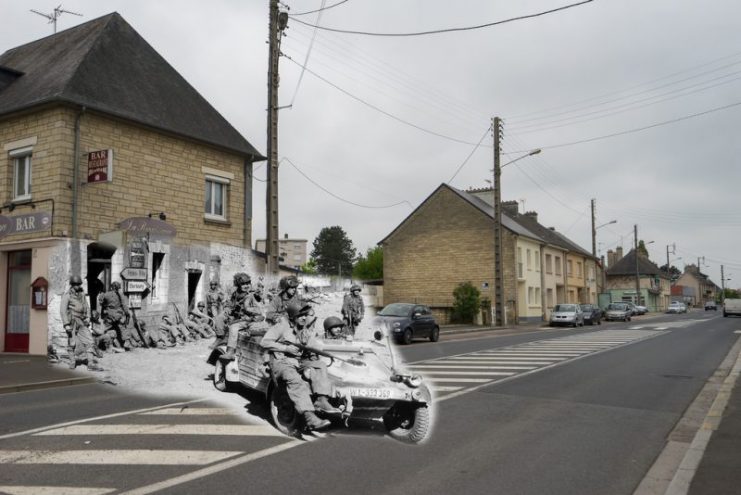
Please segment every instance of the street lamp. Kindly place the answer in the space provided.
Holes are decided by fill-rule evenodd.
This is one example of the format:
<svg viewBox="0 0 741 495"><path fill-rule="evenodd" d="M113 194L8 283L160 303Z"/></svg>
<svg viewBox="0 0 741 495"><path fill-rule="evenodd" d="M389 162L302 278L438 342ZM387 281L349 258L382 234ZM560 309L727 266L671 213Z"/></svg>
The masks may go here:
<svg viewBox="0 0 741 495"><path fill-rule="evenodd" d="M503 298L504 298L504 286L501 256L502 237L501 228L502 221L501 212L501 169L506 166L520 160L540 153L542 149L535 149L502 165L500 163L500 154L501 148L500 143L503 131L503 127L502 120L498 117L492 118L492 127L494 142L494 150L493 187L494 229L494 254L495 262L494 271L495 281L494 294L495 304L494 325L499 326L507 325L506 316Z"/></svg>
<svg viewBox="0 0 741 495"><path fill-rule="evenodd" d="M634 247L635 269L635 280L636 296L636 300L635 304L638 305L640 304L640 283L639 262L638 243L637 224L634 227ZM644 242L644 247L655 242L656 241L650 241L648 242Z"/></svg>

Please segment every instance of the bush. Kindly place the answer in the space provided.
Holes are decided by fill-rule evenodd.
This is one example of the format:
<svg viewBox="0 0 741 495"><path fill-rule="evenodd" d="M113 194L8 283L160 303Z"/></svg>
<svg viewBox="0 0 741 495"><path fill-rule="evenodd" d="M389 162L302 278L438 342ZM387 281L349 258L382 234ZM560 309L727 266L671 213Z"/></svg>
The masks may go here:
<svg viewBox="0 0 741 495"><path fill-rule="evenodd" d="M469 282L459 284L453 292L455 300L453 307L452 317L451 318L453 322L462 323L472 323L475 317L480 310L481 305L480 296L480 291Z"/></svg>

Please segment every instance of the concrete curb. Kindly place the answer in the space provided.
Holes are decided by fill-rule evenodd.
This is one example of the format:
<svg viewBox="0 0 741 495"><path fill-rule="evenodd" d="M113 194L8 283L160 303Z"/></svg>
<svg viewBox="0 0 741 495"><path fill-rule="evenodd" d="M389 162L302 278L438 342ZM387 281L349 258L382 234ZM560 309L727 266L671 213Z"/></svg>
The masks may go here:
<svg viewBox="0 0 741 495"><path fill-rule="evenodd" d="M97 379L94 377L81 377L77 378L68 378L57 380L52 380L22 384L17 384L5 386L0 386L0 395L4 394L41 389L52 388L85 384L96 383Z"/></svg>

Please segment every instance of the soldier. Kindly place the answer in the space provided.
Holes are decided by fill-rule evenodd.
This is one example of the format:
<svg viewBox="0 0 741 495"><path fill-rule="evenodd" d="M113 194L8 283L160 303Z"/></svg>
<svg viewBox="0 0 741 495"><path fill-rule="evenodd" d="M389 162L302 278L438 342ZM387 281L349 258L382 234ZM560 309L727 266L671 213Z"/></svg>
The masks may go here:
<svg viewBox="0 0 741 495"><path fill-rule="evenodd" d="M287 393L292 401L297 412L302 415L308 428L313 430L330 426L330 421L316 417L315 411L319 410L330 413L340 412L329 403L328 397L331 392L331 383L328 377L325 363L304 352L291 343L297 342L314 348L321 346L314 324L316 320L311 306L292 303L286 309L287 317L268 330L261 341L261 346L269 352L271 368L274 380L285 384ZM318 397L313 403L311 396L312 392ZM310 384L304 379L305 375L310 380Z"/></svg>
<svg viewBox="0 0 741 495"><path fill-rule="evenodd" d="M89 307L87 300L83 292L81 276L73 275L70 279L70 290L64 294L61 301L60 310L63 325L68 337L69 369L75 369L78 360L85 360L89 370L102 371L98 364L94 354L94 339L90 329L88 317Z"/></svg>
<svg viewBox="0 0 741 495"><path fill-rule="evenodd" d="M325 333L324 334L324 338L329 339L342 339L349 335L348 329L347 329L343 320L336 316L330 316L324 320L323 325Z"/></svg>
<svg viewBox="0 0 741 495"><path fill-rule="evenodd" d="M134 347L139 347L141 343L138 333L127 328L130 316L127 305L123 302L123 297L120 292L121 286L119 282L115 281L111 283L109 291L103 294L100 300L100 312L104 325L104 332L115 331L118 339L123 345L124 349L130 350Z"/></svg>
<svg viewBox="0 0 741 495"><path fill-rule="evenodd" d="M251 288L251 279L248 274L240 272L234 275L234 285L236 289L232 294L228 306L227 317L222 324L227 327L226 333L227 337L227 352L220 357L224 360L231 360L235 359L236 346L238 341L238 334L239 330L245 329L248 323L264 320L260 306L253 296Z"/></svg>
<svg viewBox="0 0 741 495"><path fill-rule="evenodd" d="M224 310L224 307L226 298L217 281L213 279L210 283L210 288L206 296L207 308L207 314L212 318L214 318Z"/></svg>
<svg viewBox="0 0 741 495"><path fill-rule="evenodd" d="M188 314L184 322L185 325L191 333L193 335L199 337L206 338L214 336L213 331L210 329L208 316L198 311L197 307L192 309Z"/></svg>
<svg viewBox="0 0 741 495"><path fill-rule="evenodd" d="M279 291L270 301L266 309L266 318L270 324L277 324L286 313L286 309L289 304L295 302L297 305L301 303L297 290L299 284L298 279L294 276L288 276L280 279L279 284Z"/></svg>
<svg viewBox="0 0 741 495"><path fill-rule="evenodd" d="M177 343L181 345L184 345L186 341L192 341L193 339L187 330L184 326L176 324L170 321L169 315L163 315L159 327L160 332L164 332L168 337L168 342Z"/></svg>
<svg viewBox="0 0 741 495"><path fill-rule="evenodd" d="M350 289L350 292L344 296L343 303L341 312L352 336L354 336L356 327L359 325L363 318L364 314L364 303L360 293L361 289L359 285L353 284Z"/></svg>

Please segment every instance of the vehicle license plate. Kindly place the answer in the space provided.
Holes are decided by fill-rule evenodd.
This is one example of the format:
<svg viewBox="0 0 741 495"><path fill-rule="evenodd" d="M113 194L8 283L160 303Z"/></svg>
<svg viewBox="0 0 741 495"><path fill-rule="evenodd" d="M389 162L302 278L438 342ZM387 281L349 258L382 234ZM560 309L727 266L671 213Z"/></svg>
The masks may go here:
<svg viewBox="0 0 741 495"><path fill-rule="evenodd" d="M349 391L351 392L351 396L356 397L370 398L385 399L391 397L391 390L384 388L353 388Z"/></svg>

